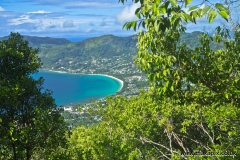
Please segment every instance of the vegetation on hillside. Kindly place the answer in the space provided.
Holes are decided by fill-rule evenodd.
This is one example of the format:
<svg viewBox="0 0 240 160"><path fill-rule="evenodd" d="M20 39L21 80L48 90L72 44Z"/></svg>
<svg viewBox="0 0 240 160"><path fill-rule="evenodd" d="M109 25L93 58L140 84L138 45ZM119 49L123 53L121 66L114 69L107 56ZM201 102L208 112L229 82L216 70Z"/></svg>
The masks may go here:
<svg viewBox="0 0 240 160"><path fill-rule="evenodd" d="M197 21L196 19L207 14L209 22L212 22L219 13L223 18L228 19L229 10L220 3L209 6L208 1L203 1L204 8L194 6L189 9L189 13L185 12L182 6L188 6L191 1L182 1L178 3L174 0L157 1L143 1L135 0L134 3L140 3L141 5L135 12L139 20L127 23L123 26L127 29L132 28L136 30L139 23L145 30L138 32L138 55L135 61L140 70L147 74L151 89L147 92L142 92L139 96L128 99L123 97L113 97L107 99L107 106L103 106L99 105L98 111L103 115L103 121L98 125L87 127L80 127L73 131L72 137L70 139L70 148L75 159L194 159L232 159L240 154L240 136L239 81L239 67L240 62L239 51L239 32L236 30L234 39L228 39L228 30L217 27L214 35L209 35L202 32L199 42L199 46L191 47L184 43L180 43L180 36L186 29L182 22L192 23ZM216 50L209 45L213 42L224 45L222 48Z"/></svg>

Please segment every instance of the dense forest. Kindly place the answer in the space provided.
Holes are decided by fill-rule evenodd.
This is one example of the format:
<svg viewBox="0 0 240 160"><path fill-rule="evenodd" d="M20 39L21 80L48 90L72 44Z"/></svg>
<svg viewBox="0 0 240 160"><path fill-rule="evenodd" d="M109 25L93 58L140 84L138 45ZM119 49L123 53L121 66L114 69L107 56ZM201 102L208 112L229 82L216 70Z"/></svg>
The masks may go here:
<svg viewBox="0 0 240 160"><path fill-rule="evenodd" d="M80 126L72 130L68 128L53 100L50 91L41 92L43 79L33 80L29 75L36 72L41 66L40 59L37 55L38 50L33 48L17 33L13 33L5 40L0 41L0 159L65 159L104 160L127 159L132 160L136 159L143 160L172 159L176 160L185 159L239 159L240 153L240 91L240 76L239 72L240 56L240 34L239 25L232 23L233 38L229 36L229 29L217 26L214 34L200 33L197 45L189 46L191 41L182 41L181 37L186 30L185 23L198 23L198 18L206 16L210 24L218 15L227 20L232 18L228 6L220 3L211 4L207 1L203 1L201 6L191 6L186 13L185 8L190 4L191 0L181 1L170 0L160 1L148 1L137 0L133 2L141 4L135 13L139 20L127 23L122 27L129 29L138 30L140 26L146 30L140 30L136 36L137 51L134 62L138 69L147 75L150 90L141 91L139 95L128 98L121 96L108 97L105 104L97 103L95 108L89 108L90 113L102 115L101 123L89 126ZM76 44L68 43L63 45L79 45L86 49L91 50L91 46L84 41ZM106 42L114 36L105 36ZM126 0L120 0L123 4ZM99 45L105 42L101 41Z"/></svg>

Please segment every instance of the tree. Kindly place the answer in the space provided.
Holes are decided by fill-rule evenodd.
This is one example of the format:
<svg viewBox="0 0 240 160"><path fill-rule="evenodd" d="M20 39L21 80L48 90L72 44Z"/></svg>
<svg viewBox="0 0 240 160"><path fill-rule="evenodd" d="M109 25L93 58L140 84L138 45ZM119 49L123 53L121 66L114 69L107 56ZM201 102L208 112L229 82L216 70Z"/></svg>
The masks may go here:
<svg viewBox="0 0 240 160"><path fill-rule="evenodd" d="M38 68L41 66L40 60L36 55L39 50L28 47L28 42L23 40L20 34L12 32L7 40L0 41L0 117L1 121L0 128L0 159L26 159L28 160L34 158L34 156L40 159L42 155L47 154L46 157L54 155L57 148L65 147L66 141L65 134L67 130L66 124L61 116L53 99L49 90L42 92L43 78L36 80L31 77L31 74L36 73Z"/></svg>
<svg viewBox="0 0 240 160"><path fill-rule="evenodd" d="M148 74L150 89L147 93L141 93L140 96L127 99L118 97L108 99L106 108L99 108L103 113L103 121L100 125L87 128L83 128L73 131L73 137L70 141L75 154L82 155L80 157L89 156L93 159L111 159L113 155L120 157L119 159L223 159L231 159L235 156L239 156L240 152L240 122L239 65L240 63L239 32L236 28L234 39L228 38L228 30L217 27L216 32L213 36L203 33L198 47L194 48L187 47L187 45L179 41L181 33L185 32L186 29L183 23L197 23L197 18L202 17L206 14L210 24L218 14L228 21L229 10L221 3L211 4L207 1L203 1L206 7L193 6L189 8L189 13L185 12L181 5L186 7L190 4L191 0L182 1L178 3L176 0L136 0L133 2L141 4L135 13L140 20L126 23L123 28L136 30L140 25L143 29L138 32L138 56L135 61L140 70ZM210 47L211 42L221 43L225 46L219 50L215 50ZM86 134L79 134L80 130ZM205 156L213 153L213 156ZM90 134L94 131L94 135Z"/></svg>

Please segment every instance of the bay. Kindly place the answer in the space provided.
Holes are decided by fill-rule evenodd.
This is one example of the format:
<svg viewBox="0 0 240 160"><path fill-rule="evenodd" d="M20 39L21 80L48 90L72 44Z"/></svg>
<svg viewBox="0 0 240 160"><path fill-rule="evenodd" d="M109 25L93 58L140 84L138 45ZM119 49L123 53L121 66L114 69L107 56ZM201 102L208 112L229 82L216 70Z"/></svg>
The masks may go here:
<svg viewBox="0 0 240 160"><path fill-rule="evenodd" d="M36 79L43 77L45 81L43 86L45 91L46 88L52 91L53 91L53 98L54 98L57 105L67 105L80 103L81 104L87 103L90 99L98 100L114 94L122 88L122 84L121 80L116 79L116 78L103 75L93 75L79 74L63 73L47 71L40 70L38 73L32 75L33 78Z"/></svg>

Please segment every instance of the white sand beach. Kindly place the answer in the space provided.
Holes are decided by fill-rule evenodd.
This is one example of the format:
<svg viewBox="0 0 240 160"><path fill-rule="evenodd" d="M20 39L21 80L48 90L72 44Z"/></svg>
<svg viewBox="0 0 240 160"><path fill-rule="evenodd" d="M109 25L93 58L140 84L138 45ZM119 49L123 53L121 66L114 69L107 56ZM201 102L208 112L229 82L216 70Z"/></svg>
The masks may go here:
<svg viewBox="0 0 240 160"><path fill-rule="evenodd" d="M121 80L115 77L109 75L101 74L87 74L90 75L99 75L108 77L113 79L117 81L120 85L119 89L116 91L118 92L123 88L124 82Z"/></svg>

